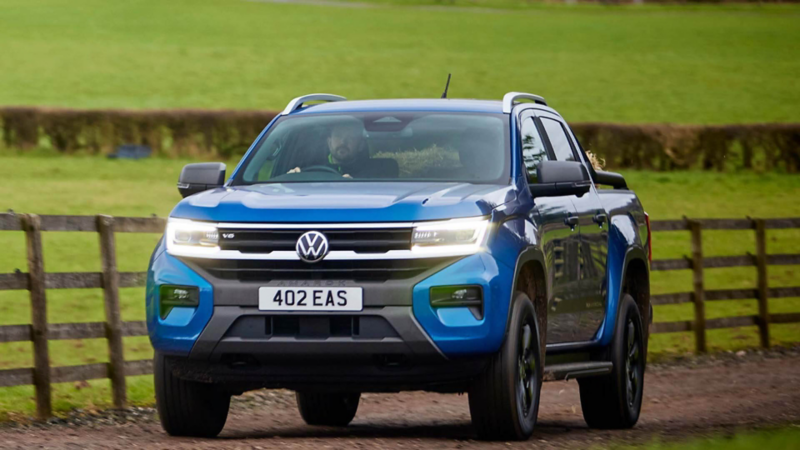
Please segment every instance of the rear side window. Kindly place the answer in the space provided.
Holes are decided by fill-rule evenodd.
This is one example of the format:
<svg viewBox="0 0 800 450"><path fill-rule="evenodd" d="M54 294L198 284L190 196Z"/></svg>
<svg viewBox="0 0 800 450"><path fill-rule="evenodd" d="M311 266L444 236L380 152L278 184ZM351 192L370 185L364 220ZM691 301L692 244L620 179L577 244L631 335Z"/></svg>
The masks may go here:
<svg viewBox="0 0 800 450"><path fill-rule="evenodd" d="M543 118L541 120L558 161L576 161L574 153L570 144L566 133L561 123L555 120Z"/></svg>
<svg viewBox="0 0 800 450"><path fill-rule="evenodd" d="M528 117L522 122L521 131L522 154L523 160L528 176L529 181L533 182L537 182L537 168L541 161L548 159L544 143L532 117Z"/></svg>

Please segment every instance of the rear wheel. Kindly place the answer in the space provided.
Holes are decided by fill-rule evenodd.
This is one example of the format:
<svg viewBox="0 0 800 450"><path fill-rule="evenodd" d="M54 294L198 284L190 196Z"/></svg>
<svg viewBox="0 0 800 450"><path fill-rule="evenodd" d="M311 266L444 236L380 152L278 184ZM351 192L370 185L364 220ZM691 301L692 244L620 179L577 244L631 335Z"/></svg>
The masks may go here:
<svg viewBox="0 0 800 450"><path fill-rule="evenodd" d="M507 337L500 351L493 357L486 370L473 384L469 392L469 404L472 421L480 438L494 440L525 440L532 434L537 418L543 371L542 357L535 310L530 298L524 292L517 292L512 306L511 321Z"/></svg>
<svg viewBox="0 0 800 450"><path fill-rule="evenodd" d="M163 355L157 353L155 357L154 372L155 389L157 406L162 426L167 433L173 436L202 437L213 437L218 435L224 427L228 414L231 395L218 385L184 380L175 376L172 371L170 360Z"/></svg>
<svg viewBox="0 0 800 450"><path fill-rule="evenodd" d="M325 393L303 392L298 391L296 394L296 399L299 411L305 422L310 425L333 426L346 426L352 421L357 411L361 393Z"/></svg>
<svg viewBox="0 0 800 450"><path fill-rule="evenodd" d="M610 350L613 368L611 373L602 377L584 378L579 379L581 403L585 421L591 428L613 429L632 428L638 420L642 403L645 361L646 356L641 315L635 302L629 294L625 294L620 305L615 333Z"/></svg>

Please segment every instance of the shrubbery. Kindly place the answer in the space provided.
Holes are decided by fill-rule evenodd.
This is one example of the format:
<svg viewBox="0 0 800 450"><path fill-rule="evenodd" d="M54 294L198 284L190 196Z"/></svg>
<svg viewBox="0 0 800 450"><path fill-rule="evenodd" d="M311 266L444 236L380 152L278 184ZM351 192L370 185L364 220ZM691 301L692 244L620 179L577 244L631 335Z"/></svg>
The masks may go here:
<svg viewBox="0 0 800 450"><path fill-rule="evenodd" d="M50 146L59 152L68 153L83 151L95 154L109 154L120 144L140 144L150 146L156 154L168 156L211 157L229 158L243 154L258 134L277 113L268 111L184 110L149 110L137 111L115 110L89 110L18 108L0 108L3 140L6 147L27 150L41 145Z"/></svg>
<svg viewBox="0 0 800 450"><path fill-rule="evenodd" d="M120 144L143 144L151 147L156 155L172 157L232 158L243 154L257 135L277 113L266 111L161 110L142 111L45 109L36 108L0 108L3 142L7 148L27 150L48 146L62 153L84 152L94 154L109 154ZM602 123L577 123L572 125L584 148L603 158L610 169L626 168L666 170L695 168L718 171L747 169L775 170L793 173L800 171L800 124L760 124L715 126L633 125Z"/></svg>

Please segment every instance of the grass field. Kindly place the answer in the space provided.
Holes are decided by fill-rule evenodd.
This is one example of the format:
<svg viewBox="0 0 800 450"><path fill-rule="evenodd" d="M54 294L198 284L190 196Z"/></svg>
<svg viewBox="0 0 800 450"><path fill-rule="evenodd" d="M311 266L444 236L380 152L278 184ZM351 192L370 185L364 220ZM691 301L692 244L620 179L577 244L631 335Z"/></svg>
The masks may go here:
<svg viewBox="0 0 800 450"><path fill-rule="evenodd" d="M179 198L175 185L180 169L187 161L157 159L141 161L124 161L84 157L58 157L0 156L0 167L12 167L0 185L0 209L43 214L109 214L123 216L167 215ZM670 173L626 172L627 180L639 195L654 220L682 217L763 217L800 216L800 180L797 176L776 174L685 172ZM44 233L45 268L48 272L100 271L98 237L92 233ZM84 290L48 290L48 314L50 322L104 321L102 291ZM61 412L74 408L106 407L111 403L107 381L92 381L87 384L59 384L55 390L55 408ZM53 365L86 364L108 360L105 340L76 340L50 342ZM158 237L154 235L118 234L117 238L119 270L124 271L143 271ZM706 255L729 255L755 251L753 232L747 231L708 232L704 240ZM26 268L24 238L22 232L1 232L0 237L0 274ZM709 347L713 350L735 350L758 346L757 333L753 327L708 332ZM29 323L30 315L27 291L0 291L0 325ZM0 388L0 418L33 414L32 387ZM756 285L755 268L707 270L706 289L752 287ZM684 354L693 348L692 334L655 335L651 342L652 358L661 358ZM676 258L689 253L688 232L657 233L654 248L655 258ZM31 344L27 343L0 344L0 369L32 366ZM653 293L691 290L691 273L686 271L652 273ZM800 253L800 230L769 231L768 251L775 253ZM708 317L756 314L756 301L729 301L707 303ZM144 320L144 289L121 289L123 320ZM130 377L129 382L130 398L134 404L152 404L152 383L150 377ZM769 275L771 286L798 285L800 266L770 267ZM687 320L692 318L692 305L658 306L655 311L656 321ZM773 344L788 344L800 341L800 325L775 325L771 328ZM147 338L125 338L126 359L148 358L153 354ZM772 312L800 312L800 299L776 299L769 304Z"/></svg>
<svg viewBox="0 0 800 450"><path fill-rule="evenodd" d="M107 2L100 0L0 0L0 105L38 105L84 108L207 108L282 109L291 97L310 92L335 92L352 98L439 97L447 73L452 72L451 97L499 99L509 90L528 90L544 95L571 121L698 123L789 122L800 121L799 5L661 6L627 7L545 5L519 0L361 0L381 7L373 8L278 4L263 1L197 0ZM0 155L0 167L7 168L0 184L0 209L47 214L167 215L179 198L174 182L185 160L112 161L98 158L47 158ZM778 174L653 173L628 171L625 175L655 220L682 217L800 216L800 178ZM97 236L90 233L44 233L46 271L100 271ZM50 322L103 321L100 290L48 290ZM110 400L108 381L56 385L55 410L108 408ZM86 364L108 360L105 340L51 341L53 365ZM158 235L117 235L120 271L143 271ZM714 232L704 240L706 255L754 253L753 232ZM24 235L16 232L0 232L0 274L25 268ZM33 388L0 388L0 420L33 413ZM754 328L709 331L711 350L736 350L758 345ZM30 322L27 292L0 292L0 325ZM756 286L754 268L708 270L707 289ZM694 346L691 334L655 335L651 348L655 359L685 353ZM679 257L689 252L688 233L661 233L656 236L655 258ZM0 369L32 366L31 344L0 344ZM653 273L653 293L685 291L692 287L689 271ZM144 289L121 290L123 320L144 320ZM770 232L769 252L800 252L800 231ZM153 403L151 376L128 378L129 398L134 405ZM708 303L708 317L756 313L755 301ZM126 359L148 358L153 354L147 338L125 338ZM771 286L797 285L800 267L770 268ZM656 307L656 321L692 319L691 305ZM800 342L799 325L772 326L773 344ZM771 312L800 311L800 299L773 300ZM454 8L419 9L418 5L441 5L501 7L505 12Z"/></svg>
<svg viewBox="0 0 800 450"><path fill-rule="evenodd" d="M709 437L705 438L696 438L680 442L665 443L659 442L636 446L628 446L610 447L619 450L645 449L650 450L750 450L775 449L790 450L800 449L800 428L793 426L779 429L771 429L739 433L731 435Z"/></svg>
<svg viewBox="0 0 800 450"><path fill-rule="evenodd" d="M523 11L481 12L459 8L422 9L391 1L395 6L375 8L349 8L232 0L199 0L105 2L101 0L0 0L0 42L4 43L0 61L0 105L41 105L88 108L282 108L291 97L310 92L336 92L352 98L435 97L441 94L447 72L453 72L450 96L498 99L509 90L529 90L543 95L571 121L590 121L704 123L781 122L800 121L799 57L800 5L687 7L666 6L624 7L544 5L525 6ZM513 8L522 7L525 1L481 1L477 4ZM418 0L414 4L450 3ZM475 4L460 0L456 5Z"/></svg>

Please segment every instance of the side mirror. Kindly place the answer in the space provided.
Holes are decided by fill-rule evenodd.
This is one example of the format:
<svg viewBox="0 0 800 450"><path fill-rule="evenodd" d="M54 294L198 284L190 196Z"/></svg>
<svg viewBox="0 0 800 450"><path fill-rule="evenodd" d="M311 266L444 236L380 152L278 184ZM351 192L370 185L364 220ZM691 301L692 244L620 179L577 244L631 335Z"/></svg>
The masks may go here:
<svg viewBox="0 0 800 450"><path fill-rule="evenodd" d="M180 193L184 198L190 195L218 187L223 186L225 179L226 165L222 163L196 163L186 165L181 172L177 186Z"/></svg>
<svg viewBox="0 0 800 450"><path fill-rule="evenodd" d="M627 184L623 176L617 173L597 170L596 173L596 182L599 184L611 186L616 189L628 189Z"/></svg>
<svg viewBox="0 0 800 450"><path fill-rule="evenodd" d="M591 186L590 176L585 166L581 162L565 161L542 161L537 168L538 184L530 184L530 190L534 198L539 197L564 196L572 195L581 196L590 190Z"/></svg>

